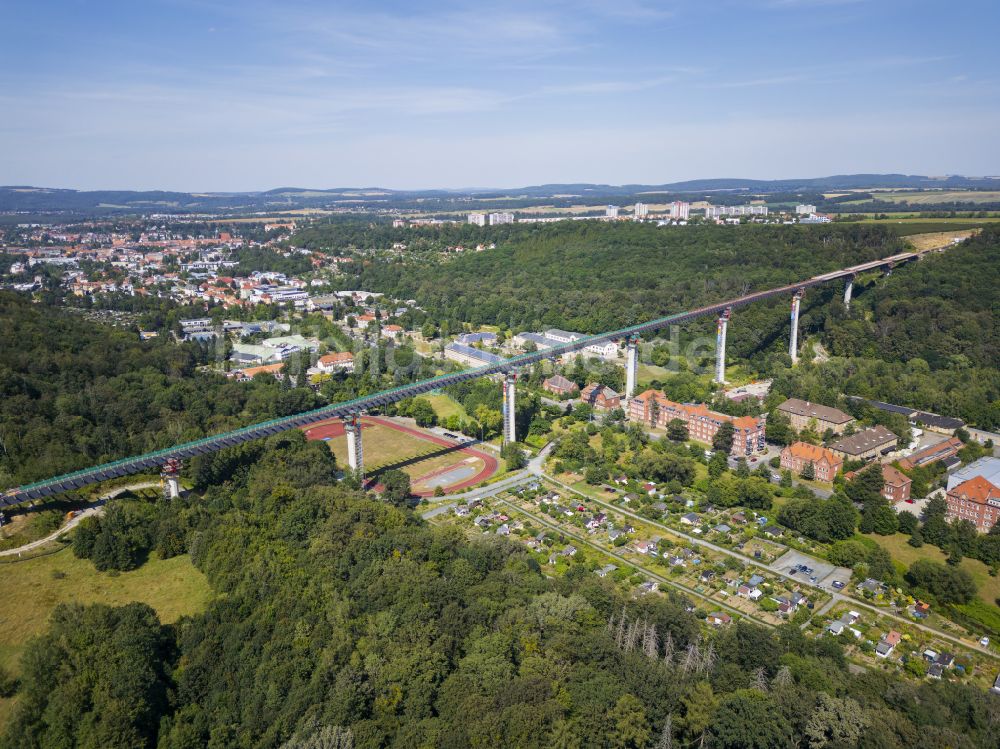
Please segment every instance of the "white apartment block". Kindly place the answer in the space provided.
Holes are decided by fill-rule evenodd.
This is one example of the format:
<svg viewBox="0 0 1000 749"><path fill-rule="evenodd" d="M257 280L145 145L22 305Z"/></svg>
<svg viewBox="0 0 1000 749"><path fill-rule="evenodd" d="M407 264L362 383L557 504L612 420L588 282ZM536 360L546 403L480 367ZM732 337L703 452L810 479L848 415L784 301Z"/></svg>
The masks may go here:
<svg viewBox="0 0 1000 749"><path fill-rule="evenodd" d="M489 224L492 225L513 224L515 220L514 214L510 212L498 212L489 214Z"/></svg>
<svg viewBox="0 0 1000 749"><path fill-rule="evenodd" d="M685 220L689 219L690 211L690 203L679 201L675 201L670 204L670 215L672 218Z"/></svg>
<svg viewBox="0 0 1000 749"><path fill-rule="evenodd" d="M605 210L605 214L606 218L613 219L617 219L619 215L619 207L612 205L608 205Z"/></svg>
<svg viewBox="0 0 1000 749"><path fill-rule="evenodd" d="M638 220L638 219L642 219L647 217L649 213L649 205L639 202L637 202L634 207L634 218Z"/></svg>
<svg viewBox="0 0 1000 749"><path fill-rule="evenodd" d="M487 214L468 214L468 224L475 225L482 227L486 225L487 221Z"/></svg>

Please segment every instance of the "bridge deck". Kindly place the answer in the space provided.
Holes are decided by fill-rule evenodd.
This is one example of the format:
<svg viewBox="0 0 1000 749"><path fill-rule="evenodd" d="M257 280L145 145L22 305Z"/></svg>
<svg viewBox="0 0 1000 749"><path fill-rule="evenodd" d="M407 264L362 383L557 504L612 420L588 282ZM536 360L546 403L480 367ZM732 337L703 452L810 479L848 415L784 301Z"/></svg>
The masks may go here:
<svg viewBox="0 0 1000 749"><path fill-rule="evenodd" d="M918 258L930 250L904 253L817 276L795 283L755 293L613 331L590 336L541 351L523 354L497 363L443 375L295 415L270 420L221 434L31 483L0 494L0 506L13 505L112 479L158 468L171 459L185 459L331 418L343 417L418 395L458 382L494 374L503 373L531 364L578 351L596 343L638 335L708 315L721 313L728 308L742 306L886 266L890 267Z"/></svg>

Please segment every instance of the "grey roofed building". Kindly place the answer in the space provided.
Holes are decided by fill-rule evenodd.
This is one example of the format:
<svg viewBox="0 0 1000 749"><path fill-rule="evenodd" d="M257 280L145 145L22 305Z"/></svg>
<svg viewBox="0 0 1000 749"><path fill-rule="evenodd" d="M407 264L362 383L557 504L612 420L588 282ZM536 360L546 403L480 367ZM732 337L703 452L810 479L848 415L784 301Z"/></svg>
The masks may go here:
<svg viewBox="0 0 1000 749"><path fill-rule="evenodd" d="M882 425L877 425L847 437L843 438L831 444L828 449L848 457L864 456L889 450L896 445L899 437Z"/></svg>
<svg viewBox="0 0 1000 749"><path fill-rule="evenodd" d="M1000 486L1000 458L987 456L979 459L956 471L948 478L947 487L949 491L959 484L976 477L980 476L996 486Z"/></svg>
<svg viewBox="0 0 1000 749"><path fill-rule="evenodd" d="M795 416L807 419L815 419L819 422L823 422L836 425L846 424L854 419L850 415L838 409L794 398L790 398L778 406L778 410L790 416Z"/></svg>

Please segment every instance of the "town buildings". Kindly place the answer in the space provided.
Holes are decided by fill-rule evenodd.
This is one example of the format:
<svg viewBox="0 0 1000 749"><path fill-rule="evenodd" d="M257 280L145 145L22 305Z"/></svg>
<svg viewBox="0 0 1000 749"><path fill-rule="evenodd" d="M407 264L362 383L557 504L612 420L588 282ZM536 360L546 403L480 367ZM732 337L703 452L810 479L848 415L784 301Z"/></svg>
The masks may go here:
<svg viewBox="0 0 1000 749"><path fill-rule="evenodd" d="M804 429L811 429L821 436L829 429L836 434L842 434L844 430L854 420L851 416L838 409L794 398L790 398L778 406L778 411L788 417L793 429L800 432Z"/></svg>
<svg viewBox="0 0 1000 749"><path fill-rule="evenodd" d="M514 223L515 219L514 214L510 212L497 212L489 214L489 225L501 225Z"/></svg>
<svg viewBox="0 0 1000 749"><path fill-rule="evenodd" d="M780 456L780 465L782 469L789 470L796 474L801 475L808 465L812 463L814 478L819 481L831 482L843 466L843 459L827 448L802 442L796 442L782 449Z"/></svg>
<svg viewBox="0 0 1000 749"><path fill-rule="evenodd" d="M446 358L450 360L455 361L466 366L475 367L502 362L503 358L493 354L466 345L455 343L450 343L445 348L444 353Z"/></svg>
<svg viewBox="0 0 1000 749"><path fill-rule="evenodd" d="M649 211L649 206L641 202L637 202L634 207L634 217L637 221L648 217Z"/></svg>
<svg viewBox="0 0 1000 749"><path fill-rule="evenodd" d="M830 449L835 453L849 460L869 460L885 455L894 450L898 442L898 437L882 425L877 425L839 440L830 445Z"/></svg>
<svg viewBox="0 0 1000 749"><path fill-rule="evenodd" d="M980 533L988 533L1000 517L1000 488L982 476L977 476L961 483L948 490L946 495L948 508L946 518L953 521L963 519L972 522Z"/></svg>
<svg viewBox="0 0 1000 749"><path fill-rule="evenodd" d="M899 462L900 468L907 470L932 464L940 460L948 467L959 462L957 456L959 450L964 446L959 438L951 437L941 442L927 447L913 453Z"/></svg>
<svg viewBox="0 0 1000 749"><path fill-rule="evenodd" d="M734 429L734 437L731 451L732 455L749 455L764 451L765 417L734 417L709 410L704 404L680 404L669 400L662 391L649 389L629 400L627 417L632 421L662 428L675 418L683 421L687 427L691 439L709 444L724 422L731 422Z"/></svg>
<svg viewBox="0 0 1000 749"><path fill-rule="evenodd" d="M487 214L469 214L467 220L469 225L474 225L482 227L486 226L487 222Z"/></svg>
<svg viewBox="0 0 1000 749"><path fill-rule="evenodd" d="M337 371L341 371L349 373L354 372L354 355L350 352L339 352L337 353L330 353L320 357L317 361L316 367L321 373L328 374Z"/></svg>
<svg viewBox="0 0 1000 749"><path fill-rule="evenodd" d="M556 395L569 395L575 392L579 389L576 384L562 375L557 374L544 380L542 387L547 391Z"/></svg>
<svg viewBox="0 0 1000 749"><path fill-rule="evenodd" d="M889 464L881 464L883 480L882 496L892 504L907 501L910 497L910 492L912 480L899 470ZM845 479L850 480L856 477L858 471L853 471L845 474Z"/></svg>
<svg viewBox="0 0 1000 749"><path fill-rule="evenodd" d="M597 383L593 383L587 385L580 393L580 399L584 402L589 404L596 410L607 411L620 407L620 402L621 396L611 388Z"/></svg>

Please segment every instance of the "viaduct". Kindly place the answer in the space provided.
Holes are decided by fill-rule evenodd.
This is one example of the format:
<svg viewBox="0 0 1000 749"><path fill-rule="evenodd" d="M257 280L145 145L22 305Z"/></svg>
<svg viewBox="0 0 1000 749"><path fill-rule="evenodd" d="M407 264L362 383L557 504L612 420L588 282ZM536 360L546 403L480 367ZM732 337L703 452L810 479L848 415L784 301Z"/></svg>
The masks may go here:
<svg viewBox="0 0 1000 749"><path fill-rule="evenodd" d="M936 249L903 253L817 276L792 284L750 294L734 299L663 317L617 330L586 337L540 351L523 354L496 363L438 376L299 414L270 420L235 430L16 487L0 495L0 507L38 499L112 479L142 472L162 471L171 493L178 491L177 466L179 461L333 418L344 418L348 444L349 465L352 469L363 474L364 466L360 416L366 411L466 380L493 375L503 375L503 438L505 443L516 442L515 411L515 381L518 368L581 350L590 345L611 340L624 340L626 344L626 398L632 397L636 390L638 367L638 340L643 334L709 315L717 315L717 357L715 380L720 383L724 381L726 336L733 309L775 297L791 297L789 353L794 364L798 359L798 330L800 303L806 289L841 280L846 281L843 303L849 309L854 281L860 272L883 270L887 273L894 267L919 258Z"/></svg>

